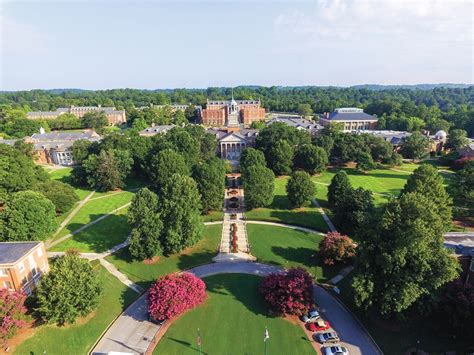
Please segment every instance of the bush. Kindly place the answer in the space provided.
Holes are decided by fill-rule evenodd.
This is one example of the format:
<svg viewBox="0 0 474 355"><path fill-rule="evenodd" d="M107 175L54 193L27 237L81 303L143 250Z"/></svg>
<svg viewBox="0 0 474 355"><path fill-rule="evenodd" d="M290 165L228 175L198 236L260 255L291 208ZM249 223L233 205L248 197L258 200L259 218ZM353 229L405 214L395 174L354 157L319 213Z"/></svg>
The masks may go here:
<svg viewBox="0 0 474 355"><path fill-rule="evenodd" d="M325 265L333 265L336 263L343 263L347 262L352 259L355 255L355 245L353 241L346 235L342 235L337 232L328 232L320 243L319 247L321 256Z"/></svg>
<svg viewBox="0 0 474 355"><path fill-rule="evenodd" d="M259 289L265 300L276 314L283 315L289 314L294 315L301 315L307 312L313 306L313 278L307 271L301 268L291 268L286 273L276 274L271 274L263 279Z"/></svg>
<svg viewBox="0 0 474 355"><path fill-rule="evenodd" d="M62 326L66 323L74 323L77 317L84 317L97 307L102 288L97 275L92 268L88 260L82 259L75 253L69 252L65 256L57 258L52 264L50 272L43 276L37 288L37 302L38 306L37 310L41 318L48 323L55 323Z"/></svg>
<svg viewBox="0 0 474 355"><path fill-rule="evenodd" d="M26 298L25 294L9 290L5 288L0 288L0 342L6 345L6 341L15 335L18 330L25 325L25 314L27 310L24 304Z"/></svg>
<svg viewBox="0 0 474 355"><path fill-rule="evenodd" d="M207 296L205 291L206 287L204 282L199 278L189 273L184 273L180 274L172 274L164 276L157 280L152 286L149 291L149 314L155 319L161 321L171 318L197 306L203 302Z"/></svg>
<svg viewBox="0 0 474 355"><path fill-rule="evenodd" d="M74 188L67 184L59 181L54 180L50 180L43 183L36 184L36 190L52 201L55 206L57 213L63 213L68 212L79 199L79 198L74 189Z"/></svg>

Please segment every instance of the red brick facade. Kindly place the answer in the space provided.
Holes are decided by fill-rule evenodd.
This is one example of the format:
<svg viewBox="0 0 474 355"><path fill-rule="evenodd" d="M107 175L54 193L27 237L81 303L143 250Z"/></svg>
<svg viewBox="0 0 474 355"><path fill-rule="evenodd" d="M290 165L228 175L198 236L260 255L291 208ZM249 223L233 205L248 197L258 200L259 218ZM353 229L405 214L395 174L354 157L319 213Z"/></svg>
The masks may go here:
<svg viewBox="0 0 474 355"><path fill-rule="evenodd" d="M238 123L249 127L253 121L260 121L265 119L265 109L262 108L259 100L241 100L237 101L231 100L233 101L208 101L205 109L202 110L202 124L210 126L225 126L229 125L229 118L232 116L237 116Z"/></svg>

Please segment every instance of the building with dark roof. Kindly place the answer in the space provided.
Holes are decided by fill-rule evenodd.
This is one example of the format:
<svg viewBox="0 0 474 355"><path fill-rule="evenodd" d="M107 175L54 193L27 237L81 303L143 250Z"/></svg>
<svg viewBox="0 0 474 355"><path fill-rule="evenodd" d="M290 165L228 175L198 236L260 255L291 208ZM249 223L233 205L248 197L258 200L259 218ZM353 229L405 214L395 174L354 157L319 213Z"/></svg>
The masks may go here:
<svg viewBox="0 0 474 355"><path fill-rule="evenodd" d="M46 254L44 243L39 241L33 241L29 242L4 242L0 243L0 287L19 292L23 291L29 296L40 279L43 274L49 271L49 266Z"/></svg>
<svg viewBox="0 0 474 355"><path fill-rule="evenodd" d="M304 130L309 132L314 136L319 130L323 129L323 126L313 121L305 119L301 117L289 116L278 116L273 118L266 122L267 127L268 126L276 122L280 122L295 128L299 130Z"/></svg>
<svg viewBox="0 0 474 355"><path fill-rule="evenodd" d="M338 108L333 111L335 112L329 113L325 112L320 119L320 124L327 126L333 123L339 123L343 125L343 129L346 131L371 130L375 129L378 121L378 117L370 115L364 112L363 109L355 108Z"/></svg>

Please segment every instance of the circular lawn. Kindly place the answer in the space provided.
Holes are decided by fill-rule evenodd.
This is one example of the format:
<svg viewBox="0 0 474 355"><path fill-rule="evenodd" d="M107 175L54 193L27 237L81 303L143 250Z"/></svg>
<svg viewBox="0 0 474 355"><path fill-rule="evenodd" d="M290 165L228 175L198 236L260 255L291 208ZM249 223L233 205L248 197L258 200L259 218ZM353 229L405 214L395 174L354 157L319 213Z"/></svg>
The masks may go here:
<svg viewBox="0 0 474 355"><path fill-rule="evenodd" d="M314 349L300 326L282 318L270 316L268 307L259 293L258 288L261 279L257 276L240 274L225 274L203 278L206 284L208 298L202 306L190 311L172 323L156 347L154 354L195 354L200 352L197 343L197 329L200 329L203 354L262 354L264 350L264 336L265 326L267 326L270 337L267 343L267 354L307 354L314 353Z"/></svg>

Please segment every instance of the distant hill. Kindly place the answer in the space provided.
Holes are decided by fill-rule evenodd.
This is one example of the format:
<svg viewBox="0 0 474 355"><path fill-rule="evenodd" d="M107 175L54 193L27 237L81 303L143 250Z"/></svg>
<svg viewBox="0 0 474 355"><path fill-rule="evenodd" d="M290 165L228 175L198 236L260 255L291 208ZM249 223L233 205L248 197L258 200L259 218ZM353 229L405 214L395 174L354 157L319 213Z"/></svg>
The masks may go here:
<svg viewBox="0 0 474 355"><path fill-rule="evenodd" d="M350 87L359 89L363 88L377 91L381 90L400 89L411 89L430 90L441 87L446 88L468 88L474 84L465 84L443 83L438 84L425 84L403 85L383 85L373 84L355 85Z"/></svg>

